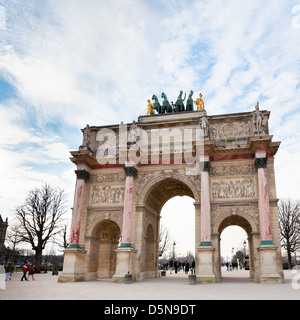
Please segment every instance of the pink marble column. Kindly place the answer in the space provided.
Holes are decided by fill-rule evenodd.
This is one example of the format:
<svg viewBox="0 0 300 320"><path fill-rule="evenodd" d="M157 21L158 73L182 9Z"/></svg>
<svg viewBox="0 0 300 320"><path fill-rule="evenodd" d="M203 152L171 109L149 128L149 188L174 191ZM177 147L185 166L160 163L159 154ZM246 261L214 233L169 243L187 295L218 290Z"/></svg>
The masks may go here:
<svg viewBox="0 0 300 320"><path fill-rule="evenodd" d="M209 161L205 161L203 170L201 173L201 239L200 246L211 246L211 231L210 202L209 179L210 162Z"/></svg>
<svg viewBox="0 0 300 320"><path fill-rule="evenodd" d="M69 248L74 248L79 247L79 238L80 228L81 212L83 199L85 182L89 177L89 173L85 170L76 170L75 172L77 176L76 188L74 200L74 204L72 218L70 237L70 241Z"/></svg>
<svg viewBox="0 0 300 320"><path fill-rule="evenodd" d="M271 229L270 213L269 198L268 192L267 173L267 163L268 157L257 157L256 155L255 162L255 167L257 168L258 176L258 182L259 204L259 213L260 225L261 241L261 245L273 245Z"/></svg>
<svg viewBox="0 0 300 320"><path fill-rule="evenodd" d="M123 215L122 236L120 247L131 247L131 224L132 220L133 200L133 179L136 175L137 174L137 170L135 167L131 166L125 166L124 169L126 177L125 187L124 204Z"/></svg>

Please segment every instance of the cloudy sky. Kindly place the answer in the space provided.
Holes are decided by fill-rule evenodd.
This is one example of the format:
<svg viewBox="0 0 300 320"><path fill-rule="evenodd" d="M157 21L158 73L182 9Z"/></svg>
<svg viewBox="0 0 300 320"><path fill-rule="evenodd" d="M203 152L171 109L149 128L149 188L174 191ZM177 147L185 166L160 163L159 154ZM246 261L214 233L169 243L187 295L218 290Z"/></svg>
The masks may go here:
<svg viewBox="0 0 300 320"><path fill-rule="evenodd" d="M28 191L44 182L63 187L70 196L70 208L72 204L75 179L73 164L69 160L69 150L76 150L83 140L81 130L87 123L93 125L116 124L122 121L131 122L145 112L148 99L154 94L159 95L163 90L172 101L181 89L186 93L192 89L196 95L202 92L208 114L233 113L253 110L258 100L262 109L271 110L270 129L274 141L283 141L275 161L278 197L300 199L298 166L300 158L300 63L300 0L196 0L86 0L0 0L0 164L2 168L0 190L0 212L3 218L10 217L15 207L24 201Z"/></svg>

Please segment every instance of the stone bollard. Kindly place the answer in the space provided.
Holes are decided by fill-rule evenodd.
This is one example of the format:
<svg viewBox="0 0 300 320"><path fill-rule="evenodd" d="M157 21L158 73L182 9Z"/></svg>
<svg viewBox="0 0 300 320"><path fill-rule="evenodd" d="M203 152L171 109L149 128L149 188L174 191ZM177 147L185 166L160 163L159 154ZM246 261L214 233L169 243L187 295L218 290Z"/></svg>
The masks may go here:
<svg viewBox="0 0 300 320"><path fill-rule="evenodd" d="M166 276L166 271L164 270L161 271L161 276Z"/></svg>
<svg viewBox="0 0 300 320"><path fill-rule="evenodd" d="M132 284L132 274L129 274L129 271L128 274L125 274L125 278L124 283L127 284Z"/></svg>
<svg viewBox="0 0 300 320"><path fill-rule="evenodd" d="M190 286L191 285L195 285L196 283L196 275L194 274L192 274L188 276Z"/></svg>

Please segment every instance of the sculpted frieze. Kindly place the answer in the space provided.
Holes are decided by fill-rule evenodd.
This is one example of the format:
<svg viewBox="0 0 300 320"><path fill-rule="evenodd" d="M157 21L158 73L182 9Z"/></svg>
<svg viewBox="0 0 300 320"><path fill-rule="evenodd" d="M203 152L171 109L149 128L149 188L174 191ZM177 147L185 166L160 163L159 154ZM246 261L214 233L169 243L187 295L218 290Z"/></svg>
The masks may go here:
<svg viewBox="0 0 300 320"><path fill-rule="evenodd" d="M255 186L254 182L252 178L246 178L244 179L219 180L214 180L212 183L212 195L213 199L222 199L243 198L251 198L255 197Z"/></svg>
<svg viewBox="0 0 300 320"><path fill-rule="evenodd" d="M125 187L121 186L106 186L94 185L93 187L92 185L91 198L91 204L110 204L123 203L124 199L124 195Z"/></svg>
<svg viewBox="0 0 300 320"><path fill-rule="evenodd" d="M256 171L254 164L249 164L247 165L230 165L216 166L212 166L211 169L211 175L214 176L220 176L235 175L239 175L254 174Z"/></svg>
<svg viewBox="0 0 300 320"><path fill-rule="evenodd" d="M119 172L121 173L116 173L100 175L94 175L96 174L91 175L90 179L91 183L97 183L118 182L125 181L125 173L123 172Z"/></svg>
<svg viewBox="0 0 300 320"><path fill-rule="evenodd" d="M236 122L232 122L226 123L222 122L213 124L210 125L210 138L213 140L231 139L240 138L245 138L253 135L253 131L251 123L251 121L234 121Z"/></svg>

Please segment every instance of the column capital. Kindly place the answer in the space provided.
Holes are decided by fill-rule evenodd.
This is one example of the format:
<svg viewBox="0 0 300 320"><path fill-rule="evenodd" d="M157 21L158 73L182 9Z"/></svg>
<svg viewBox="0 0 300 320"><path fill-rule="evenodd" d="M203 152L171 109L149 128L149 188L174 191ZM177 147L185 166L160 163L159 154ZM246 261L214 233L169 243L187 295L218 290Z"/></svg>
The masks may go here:
<svg viewBox="0 0 300 320"><path fill-rule="evenodd" d="M77 179L81 179L87 181L90 177L90 173L87 171L83 169L84 170L75 170L75 173L77 177Z"/></svg>
<svg viewBox="0 0 300 320"><path fill-rule="evenodd" d="M267 157L264 157L260 158L255 158L254 163L255 168L259 169L260 168L265 168L267 167L268 159Z"/></svg>
<svg viewBox="0 0 300 320"><path fill-rule="evenodd" d="M211 166L211 162L209 161L201 161L200 164L200 168L201 168L203 172L210 172Z"/></svg>
<svg viewBox="0 0 300 320"><path fill-rule="evenodd" d="M137 175L138 171L134 166L127 166L123 167L123 168L126 176L130 176L135 177Z"/></svg>

